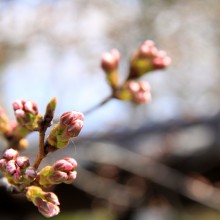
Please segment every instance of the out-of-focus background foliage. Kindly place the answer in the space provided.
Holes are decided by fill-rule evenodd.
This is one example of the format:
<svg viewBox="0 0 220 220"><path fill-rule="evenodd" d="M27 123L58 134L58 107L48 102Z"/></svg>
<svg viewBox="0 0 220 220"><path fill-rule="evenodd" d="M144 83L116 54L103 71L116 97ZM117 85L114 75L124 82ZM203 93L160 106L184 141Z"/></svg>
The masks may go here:
<svg viewBox="0 0 220 220"><path fill-rule="evenodd" d="M220 203L220 141L219 136L220 114L220 61L220 27L220 4L219 0L109 0L71 0L0 0L0 105L13 117L11 103L16 99L32 100L38 103L40 111L44 111L46 103L55 95L58 99L57 117L65 111L74 109L83 112L88 110L103 100L111 92L100 66L101 53L117 47L123 56L120 65L121 80L125 79L131 53L146 39L154 40L159 48L166 50L172 60L172 65L164 71L156 71L143 77L151 83L153 100L151 104L138 106L113 100L86 116L85 125L80 137L65 150L56 153L57 159L65 155L76 157L79 163L78 178L73 186L60 185L54 190L61 198L61 214L56 219L94 219L113 220L117 219L148 220L167 220L178 219L185 220L198 219L202 220L219 219ZM21 196L8 194L1 188L0 219L43 219L34 207ZM32 134L29 138L31 144L27 152L32 157L36 156L36 137ZM54 159L52 155L44 163L51 163Z"/></svg>

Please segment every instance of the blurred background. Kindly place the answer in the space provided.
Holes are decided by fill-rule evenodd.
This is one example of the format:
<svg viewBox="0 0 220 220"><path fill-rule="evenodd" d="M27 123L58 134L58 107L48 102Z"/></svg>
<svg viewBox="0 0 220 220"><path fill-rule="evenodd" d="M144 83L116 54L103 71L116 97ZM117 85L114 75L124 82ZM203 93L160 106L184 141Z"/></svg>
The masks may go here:
<svg viewBox="0 0 220 220"><path fill-rule="evenodd" d="M142 78L151 84L153 100L151 104L138 106L116 100L112 100L94 111L86 115L84 128L79 138L73 140L70 146L47 157L43 164L49 164L65 156L71 156L77 159L79 164L77 181L72 185L60 185L54 189L61 201L61 214L53 219L148 220L163 220L220 219L220 209L220 105L219 101L220 89L219 59L220 31L220 0L165 0L92 0L0 0L0 104L13 119L12 102L17 99L34 100L42 113L48 101L54 96L58 98L57 117L65 111L74 110L85 112L92 108L112 93L100 67L100 57L103 52L116 47L121 53L120 72L121 81L126 78L131 54L145 39L154 40L158 48L165 50L172 59L172 64L167 70L151 72ZM12 195L0 187L1 198L0 205L0 219L44 219L33 205L20 195ZM30 147L23 153L35 158L37 151L37 135L29 135ZM4 149L3 142L0 150Z"/></svg>

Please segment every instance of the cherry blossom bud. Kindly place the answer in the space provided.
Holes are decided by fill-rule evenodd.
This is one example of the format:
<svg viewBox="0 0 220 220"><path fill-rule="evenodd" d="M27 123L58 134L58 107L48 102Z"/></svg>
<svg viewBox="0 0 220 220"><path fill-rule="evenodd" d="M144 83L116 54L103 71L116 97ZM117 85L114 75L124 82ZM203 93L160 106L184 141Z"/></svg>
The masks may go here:
<svg viewBox="0 0 220 220"><path fill-rule="evenodd" d="M131 101L135 103L136 104L140 104L149 103L151 100L150 86L148 82L143 82L145 81L140 82L133 80L129 80L119 89L115 95L116 97L117 98L124 101Z"/></svg>
<svg viewBox="0 0 220 220"><path fill-rule="evenodd" d="M58 206L52 203L46 201L38 197L38 198L35 199L35 203L38 208L38 211L43 215L48 218L55 216L59 214L60 210Z"/></svg>
<svg viewBox="0 0 220 220"><path fill-rule="evenodd" d="M170 65L171 63L171 58L167 56L166 52L161 50L161 51L158 52L157 57L154 58L152 62L153 62L153 66L157 69L161 69L166 67Z"/></svg>
<svg viewBox="0 0 220 220"><path fill-rule="evenodd" d="M48 176L48 180L51 185L55 184L59 184L67 180L68 178L68 177L67 173L60 171L55 171L50 175Z"/></svg>
<svg viewBox="0 0 220 220"><path fill-rule="evenodd" d="M17 168L14 174L13 173L13 177L11 178L14 183L17 184L21 183L22 179L22 174L20 168Z"/></svg>
<svg viewBox="0 0 220 220"><path fill-rule="evenodd" d="M84 115L80 112L72 111L70 112L66 112L61 115L60 120L60 125L66 127L66 126L70 126L73 125L76 120L80 120L83 121L84 119Z"/></svg>
<svg viewBox="0 0 220 220"><path fill-rule="evenodd" d="M57 149L60 149L68 145L70 138L78 136L83 126L84 115L82 113L74 111L70 112L67 112L61 115L59 123L54 126L49 135L47 138L47 145L50 146L46 149L48 152L53 151Z"/></svg>
<svg viewBox="0 0 220 220"><path fill-rule="evenodd" d="M145 74L151 71L152 71L165 68L170 65L171 61L171 58L167 55L165 51L157 49L153 41L148 40L141 44L140 46L137 50L133 55L130 62L130 70L129 74L128 79L134 79L140 77Z"/></svg>
<svg viewBox="0 0 220 220"><path fill-rule="evenodd" d="M66 183L72 183L76 178L76 174L77 174L75 170L77 165L77 162L72 158L66 157L66 158L59 160L56 162L51 166L47 166L42 169L38 174L39 184L45 187L48 187L55 184L59 184L63 182Z"/></svg>
<svg viewBox="0 0 220 220"><path fill-rule="evenodd" d="M64 181L64 183L69 184L73 183L75 180L77 176L77 172L76 171L72 171L68 173L68 177L67 180Z"/></svg>
<svg viewBox="0 0 220 220"><path fill-rule="evenodd" d="M117 69L118 67L119 62L120 58L120 54L118 50L117 49L113 49L109 52L107 52L103 53L101 60L101 67L107 72L105 73L109 73Z"/></svg>
<svg viewBox="0 0 220 220"><path fill-rule="evenodd" d="M44 195L45 199L50 202L56 205L60 205L59 201L57 197L54 193L49 192L45 192Z"/></svg>
<svg viewBox="0 0 220 220"><path fill-rule="evenodd" d="M18 151L11 148L9 149L8 149L4 152L3 157L5 159L9 161L10 160L15 160L18 156L19 155Z"/></svg>
<svg viewBox="0 0 220 220"><path fill-rule="evenodd" d="M31 182L36 178L37 174L34 168L33 167L29 167L25 170L24 175L24 179L28 181L29 182Z"/></svg>
<svg viewBox="0 0 220 220"><path fill-rule="evenodd" d="M72 158L66 158L59 160L55 163L54 163L52 167L53 167L54 170L66 171L67 172L72 170L76 168L77 164L77 162Z"/></svg>
<svg viewBox="0 0 220 220"><path fill-rule="evenodd" d="M19 124L26 127L27 129L32 130L36 130L38 127L38 123L42 118L42 116L38 113L38 109L37 104L31 101L17 100L13 102L13 107L16 119Z"/></svg>
<svg viewBox="0 0 220 220"><path fill-rule="evenodd" d="M30 120L29 116L26 114L24 110L20 109L16 110L14 113L16 118L19 123L24 124L28 123Z"/></svg>
<svg viewBox="0 0 220 220"><path fill-rule="evenodd" d="M40 213L46 217L52 217L57 215L58 213L59 215L60 210L58 206L59 205L59 201L57 197L54 193L50 192L44 192L40 187L36 186L28 186L27 189L26 196L28 200L32 201L35 206L37 206L38 209Z"/></svg>
<svg viewBox="0 0 220 220"><path fill-rule="evenodd" d="M62 115L60 119L60 126L63 126L65 129L65 136L69 137L69 138L78 136L83 126L84 115L82 113L74 111L70 112L67 112Z"/></svg>
<svg viewBox="0 0 220 220"><path fill-rule="evenodd" d="M68 127L65 131L64 134L65 137L74 137L78 136L78 135L80 132L83 126L83 121L81 120L75 120L73 124L69 126Z"/></svg>
<svg viewBox="0 0 220 220"><path fill-rule="evenodd" d="M15 160L11 160L9 161L8 161L6 166L5 171L8 175L13 175L16 171L16 169Z"/></svg>
<svg viewBox="0 0 220 220"><path fill-rule="evenodd" d="M110 84L113 89L114 89L118 86L119 80L118 70L118 66L120 59L120 54L118 50L117 49L113 49L109 52L107 52L103 53L101 60L101 66L104 71L105 71L107 78L108 83Z"/></svg>
<svg viewBox="0 0 220 220"><path fill-rule="evenodd" d="M37 104L31 101L26 101L24 104L24 111L30 113L34 115L38 114L38 109Z"/></svg>
<svg viewBox="0 0 220 220"><path fill-rule="evenodd" d="M28 157L24 156L18 156L16 159L16 163L20 168L21 169L25 169L30 166L30 162Z"/></svg>
<svg viewBox="0 0 220 220"><path fill-rule="evenodd" d="M15 111L19 109L23 109L23 107L25 103L25 101L23 100L15 100L12 105L13 105L14 112Z"/></svg>

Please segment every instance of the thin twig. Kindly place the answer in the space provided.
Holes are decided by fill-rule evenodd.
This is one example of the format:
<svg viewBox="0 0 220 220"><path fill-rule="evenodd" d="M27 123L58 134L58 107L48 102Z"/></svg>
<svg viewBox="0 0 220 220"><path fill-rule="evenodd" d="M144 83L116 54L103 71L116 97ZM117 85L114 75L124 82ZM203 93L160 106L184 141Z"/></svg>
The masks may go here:
<svg viewBox="0 0 220 220"><path fill-rule="evenodd" d="M107 97L100 102L96 105L84 112L82 112L86 115L94 111L98 108L102 106L112 99L113 97L113 95L111 95Z"/></svg>
<svg viewBox="0 0 220 220"><path fill-rule="evenodd" d="M42 125L42 129L40 129L39 136L39 149L38 153L37 158L33 166L36 170L38 168L41 162L46 155L45 153L44 146L45 133L47 128L43 126Z"/></svg>

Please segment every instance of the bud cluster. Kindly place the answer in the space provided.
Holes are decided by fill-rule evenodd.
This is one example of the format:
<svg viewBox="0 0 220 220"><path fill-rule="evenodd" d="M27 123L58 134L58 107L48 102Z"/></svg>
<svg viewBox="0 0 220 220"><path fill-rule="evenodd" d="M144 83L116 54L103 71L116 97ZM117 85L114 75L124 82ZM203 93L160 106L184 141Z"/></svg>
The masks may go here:
<svg viewBox="0 0 220 220"><path fill-rule="evenodd" d="M40 187L36 186L29 186L28 188L27 186L26 196L28 200L32 201L35 206L38 207L39 212L47 218L55 216L58 214L59 214L60 210L58 205L60 204L58 199L56 195L52 192L44 192Z"/></svg>
<svg viewBox="0 0 220 220"><path fill-rule="evenodd" d="M136 104L150 103L151 98L149 82L140 82L136 80L150 71L153 71L158 69L162 69L168 66L171 62L171 58L167 55L165 51L157 49L153 41L148 40L143 43L131 57L129 71L127 79L122 85L119 85L119 78L118 67L120 59L120 54L118 50L114 49L109 52L103 53L101 61L101 66L105 72L107 77L108 82L112 89L113 97L125 101L130 101Z"/></svg>
<svg viewBox="0 0 220 220"><path fill-rule="evenodd" d="M130 65L130 72L128 78L131 79L137 78L151 71L157 70L158 69L162 69L170 65L171 61L171 58L167 55L165 51L161 50L158 50L153 41L149 40L146 40L137 50L133 55L131 58Z"/></svg>
<svg viewBox="0 0 220 220"><path fill-rule="evenodd" d="M130 81L126 81L124 85L115 93L115 95L118 99L126 101L131 101L136 104L150 103L151 99L150 86L148 82L144 81L139 82L134 80L128 80Z"/></svg>
<svg viewBox="0 0 220 220"><path fill-rule="evenodd" d="M13 110L17 121L10 121L4 112L0 107L0 132L8 143L7 149L0 160L0 169L8 185L15 188L20 192L26 193L27 199L31 201L45 217L52 217L56 215L60 212L59 205L59 201L56 195L51 192L44 192L41 188L47 188L61 183L72 184L76 178L77 174L76 168L78 163L72 158L68 157L56 161L53 165L43 167L39 172L38 169L40 164L47 154L56 150L61 149L68 145L71 138L78 136L83 126L84 120L84 115L76 111L71 111L63 113L57 122L50 131L46 138L46 131L52 124L57 102L56 98L52 98L47 105L45 113L43 116L38 112L37 104L31 101L17 100L13 102ZM130 66L127 78L123 83L119 83L119 68L120 54L118 50L114 49L102 55L101 65L106 75L107 80L112 90L112 94L109 98L114 98L125 101L130 101L136 104L149 103L151 100L150 86L147 82L139 81L139 78L149 71L165 68L170 64L171 60L164 51L157 49L153 41L145 41L132 56L130 62ZM20 156L17 150L25 148L27 144L26 136L33 131L39 132L39 150L35 162L31 165L28 157L24 156ZM99 105L106 103L107 99Z"/></svg>
<svg viewBox="0 0 220 220"><path fill-rule="evenodd" d="M39 120L41 120L42 116L38 113L38 109L37 104L31 101L17 100L13 102L13 107L15 116L18 123L23 126L32 131L32 130L36 130L38 127Z"/></svg>
<svg viewBox="0 0 220 220"><path fill-rule="evenodd" d="M66 157L66 158L59 160L56 162L51 166L47 166L42 169L38 174L38 178L39 184L43 186L44 187L49 187L52 185L63 183L69 184L73 182L76 178L77 172L76 173L77 162L72 158Z"/></svg>
<svg viewBox="0 0 220 220"><path fill-rule="evenodd" d="M53 147L47 150L50 151L51 151L62 148L68 145L69 142L72 137L77 137L80 132L83 126L84 115L82 113L74 111L70 111L72 112L67 112L61 115L59 122L59 123L54 126L49 135L47 139L47 142L49 146L51 146ZM49 150L52 149L54 150Z"/></svg>
<svg viewBox="0 0 220 220"><path fill-rule="evenodd" d="M28 158L25 156L19 156L19 152L15 150L11 148L11 149L6 150L3 155L2 159L0 159L0 170L8 180L9 183L15 186L26 185L31 183L35 179L37 174L36 173L34 169L30 166L30 162Z"/></svg>

